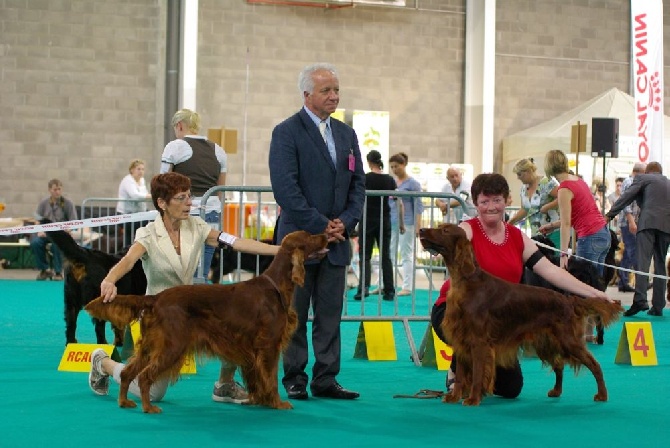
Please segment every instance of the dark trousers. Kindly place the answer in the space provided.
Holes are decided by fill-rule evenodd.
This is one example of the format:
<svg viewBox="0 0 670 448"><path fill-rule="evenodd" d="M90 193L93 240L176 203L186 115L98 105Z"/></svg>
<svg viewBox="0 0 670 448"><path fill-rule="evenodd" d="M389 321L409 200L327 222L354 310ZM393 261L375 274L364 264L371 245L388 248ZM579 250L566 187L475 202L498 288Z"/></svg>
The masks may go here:
<svg viewBox="0 0 670 448"><path fill-rule="evenodd" d="M646 229L637 232L636 237L637 265L639 271L648 271L651 263L652 255L654 262L654 273L658 275L664 275L666 271L665 260L670 242L670 234L664 232L656 229ZM635 278L636 280L633 303L643 308L647 306L647 293L649 277L645 274L636 274ZM653 278L652 308L660 312L665 306L666 280L659 278Z"/></svg>
<svg viewBox="0 0 670 448"><path fill-rule="evenodd" d="M637 260L636 249L636 239L635 234L632 233L627 226L620 228L622 240L624 244L624 248L620 265L621 268L631 269L635 270L637 265L636 260ZM620 272L618 286L621 287L630 287L629 282L630 276L628 272Z"/></svg>
<svg viewBox="0 0 670 448"><path fill-rule="evenodd" d="M307 321L310 304L313 310L312 335L312 344L315 361L312 370L312 379L310 385L312 392L319 392L331 386L340 370L341 341L340 326L345 285L346 266L332 265L327 256L318 263L305 265L305 281L303 287L296 287L292 304L298 316L298 326L283 356L283 364L284 376L281 383L287 388L295 384L306 386L308 382L308 376L305 371L308 359ZM349 244L348 240L339 244Z"/></svg>
<svg viewBox="0 0 670 448"><path fill-rule="evenodd" d="M395 291L393 280L393 266L391 261L390 252L391 227L390 222L386 221L381 232L381 242L380 239L380 226L374 225L366 228L365 234L360 234L358 242L359 246L359 264L360 276L359 291L363 290L363 288L367 291L370 285L371 279L371 256L375 243L380 250L380 262L384 293L394 293Z"/></svg>
<svg viewBox="0 0 670 448"><path fill-rule="evenodd" d="M496 367L496 376L493 393L504 398L516 398L521 392L523 385L523 376L518 359L514 366L509 368ZM450 344L446 339L441 327L446 309L446 302L439 305L434 305L431 314L431 323L436 334L445 344ZM455 372L456 366L457 353L454 353L450 369Z"/></svg>

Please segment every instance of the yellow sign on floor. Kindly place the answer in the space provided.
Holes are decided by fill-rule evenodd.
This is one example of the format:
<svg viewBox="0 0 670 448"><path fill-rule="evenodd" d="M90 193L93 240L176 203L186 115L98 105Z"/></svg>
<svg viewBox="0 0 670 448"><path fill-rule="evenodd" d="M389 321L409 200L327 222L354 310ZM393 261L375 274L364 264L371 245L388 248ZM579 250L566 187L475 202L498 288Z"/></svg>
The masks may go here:
<svg viewBox="0 0 670 448"><path fill-rule="evenodd" d="M652 330L651 322L625 322L620 337L615 359L615 363L622 364L630 364L634 366L649 366L658 364Z"/></svg>
<svg viewBox="0 0 670 448"><path fill-rule="evenodd" d="M373 361L397 360L397 356L393 331L393 326L389 320L384 322L361 322L360 326L355 349L354 358L367 359Z"/></svg>
<svg viewBox="0 0 670 448"><path fill-rule="evenodd" d="M194 354L190 353L186 358L180 370L180 374L196 374L197 372L195 359ZM141 338L141 334L140 325L139 321L134 321L130 323L130 328L133 341L137 341Z"/></svg>
<svg viewBox="0 0 670 448"><path fill-rule="evenodd" d="M426 334L427 339L425 342L425 347L421 363L425 367L435 367L439 370L448 370L451 364L453 357L453 349L442 341L439 338L430 324L428 330L431 334Z"/></svg>
<svg viewBox="0 0 670 448"><path fill-rule="evenodd" d="M114 345L110 344L89 344L71 343L66 346L58 368L59 371L86 372L90 372L91 355L92 351L100 348L104 350L110 357L116 361L120 360L119 355Z"/></svg>

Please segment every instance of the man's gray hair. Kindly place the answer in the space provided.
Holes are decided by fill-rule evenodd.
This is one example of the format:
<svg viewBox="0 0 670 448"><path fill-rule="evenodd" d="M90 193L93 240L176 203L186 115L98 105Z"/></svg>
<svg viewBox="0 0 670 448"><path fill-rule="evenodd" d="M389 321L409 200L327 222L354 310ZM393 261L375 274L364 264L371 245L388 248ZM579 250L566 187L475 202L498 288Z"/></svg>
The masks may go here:
<svg viewBox="0 0 670 448"><path fill-rule="evenodd" d="M298 83L299 93L302 99L304 99L304 92L313 93L314 86L314 82L312 78L312 74L317 71L321 70L325 70L330 72L337 78L339 78L337 71L334 65L327 63L316 63L305 67L300 73L298 79Z"/></svg>

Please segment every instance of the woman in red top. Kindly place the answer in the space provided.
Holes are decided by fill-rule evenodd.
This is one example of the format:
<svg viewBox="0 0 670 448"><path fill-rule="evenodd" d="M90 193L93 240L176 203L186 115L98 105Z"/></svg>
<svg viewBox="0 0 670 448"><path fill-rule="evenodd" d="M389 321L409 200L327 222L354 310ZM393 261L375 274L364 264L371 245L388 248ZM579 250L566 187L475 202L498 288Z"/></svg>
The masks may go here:
<svg viewBox="0 0 670 448"><path fill-rule="evenodd" d="M560 183L558 189L558 199L560 220L540 227L540 232L546 233L560 227L560 248L564 253L568 249L570 238L570 228L574 227L577 240L577 255L591 261L599 263L596 267L602 277L604 270L604 262L611 243L611 239L606 220L599 211L589 187L582 179L575 175L569 173L567 156L559 150L552 150L547 153L545 160L545 175L554 176ZM561 255L560 267L565 267L567 263L567 255Z"/></svg>
<svg viewBox="0 0 670 448"><path fill-rule="evenodd" d="M477 217L459 224L465 231L467 237L472 243L476 259L482 269L505 280L515 283L521 283L524 265L554 285L574 294L582 296L608 298L604 293L581 282L562 269L553 264L541 254L534 242L517 228L504 222L505 207L509 194L509 185L502 175L494 173L477 175L472 184L471 193L478 212ZM522 373L518 362L513 368L497 368L494 394L507 398L514 398L519 395L523 384ZM441 289L440 295L433 308L431 318L432 324L438 336L444 341L444 336L440 327L448 301L447 296L450 282L448 279ZM490 300L497 300L494 295Z"/></svg>

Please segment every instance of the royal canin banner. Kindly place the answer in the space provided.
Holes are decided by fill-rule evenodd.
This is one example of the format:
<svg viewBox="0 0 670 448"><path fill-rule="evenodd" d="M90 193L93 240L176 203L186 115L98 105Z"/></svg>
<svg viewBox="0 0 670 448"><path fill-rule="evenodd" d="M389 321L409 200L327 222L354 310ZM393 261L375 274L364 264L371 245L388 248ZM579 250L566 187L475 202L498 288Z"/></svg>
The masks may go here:
<svg viewBox="0 0 670 448"><path fill-rule="evenodd" d="M663 86L663 9L662 0L631 0L631 34L632 44L631 59L635 105L635 118L637 141L637 157L639 161L646 163L654 161L663 164L663 126L664 112L663 101L664 97Z"/></svg>

